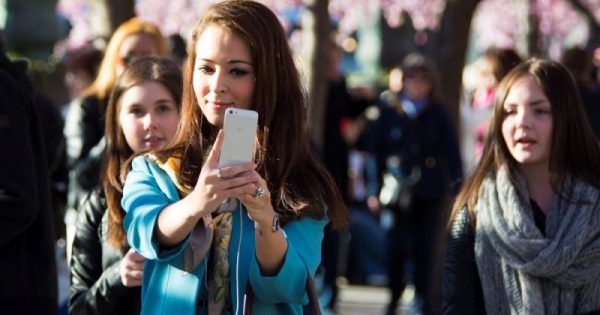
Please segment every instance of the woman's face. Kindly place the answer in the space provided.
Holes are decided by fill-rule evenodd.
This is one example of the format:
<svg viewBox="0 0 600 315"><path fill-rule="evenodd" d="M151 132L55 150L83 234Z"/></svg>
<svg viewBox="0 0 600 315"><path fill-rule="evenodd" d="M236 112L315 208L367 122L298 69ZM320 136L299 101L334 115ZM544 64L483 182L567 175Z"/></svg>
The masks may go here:
<svg viewBox="0 0 600 315"><path fill-rule="evenodd" d="M175 101L168 89L158 82L149 81L138 85L134 86L125 91L121 97L120 102L120 107L118 115L119 121L121 127L127 143L134 153L138 153L146 150L160 148L169 142L175 134L179 118L179 112Z"/></svg>
<svg viewBox="0 0 600 315"><path fill-rule="evenodd" d="M505 142L512 156L523 167L543 165L546 169L549 162L552 141L553 119L551 104L535 79L529 75L525 75L516 81L510 89L503 106L505 117L502 123L502 134Z"/></svg>
<svg viewBox="0 0 600 315"><path fill-rule="evenodd" d="M204 30L198 40L196 47L196 57L193 74L193 87L195 95L203 114L212 125L222 127L225 110L230 107L246 109L251 109L255 86L255 76L249 48L240 37L222 28L214 25L209 25Z"/></svg>
<svg viewBox="0 0 600 315"><path fill-rule="evenodd" d="M115 68L117 76L121 74L127 65L136 58L141 56L158 54L158 50L154 39L149 35L145 33L136 33L128 36L124 39L118 52L118 59Z"/></svg>
<svg viewBox="0 0 600 315"><path fill-rule="evenodd" d="M430 92L432 87L432 83L426 74L418 71L414 71L413 73L409 73L405 74L404 78L403 85L404 92L409 99L415 101L420 100L426 97Z"/></svg>

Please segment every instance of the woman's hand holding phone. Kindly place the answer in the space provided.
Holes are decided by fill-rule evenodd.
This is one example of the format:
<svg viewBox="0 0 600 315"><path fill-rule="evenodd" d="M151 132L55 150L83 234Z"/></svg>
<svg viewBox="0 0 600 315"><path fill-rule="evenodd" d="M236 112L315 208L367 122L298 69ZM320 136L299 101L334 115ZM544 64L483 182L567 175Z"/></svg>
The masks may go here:
<svg viewBox="0 0 600 315"><path fill-rule="evenodd" d="M235 207L227 207L231 198L236 198L247 208L249 216L259 222L272 222L273 210L270 200L270 194L266 182L255 169L256 165L251 162L256 130L258 115L255 111L233 108L228 108L225 114L223 130L219 131L212 149L201 171L196 185L195 192L199 197L198 202L211 212L233 211Z"/></svg>
<svg viewBox="0 0 600 315"><path fill-rule="evenodd" d="M191 194L199 206L197 210L202 211L213 212L219 208L222 202L228 198L235 197L243 191L243 187L254 180L250 174L257 166L253 163L247 163L229 167L219 168L218 166L219 156L223 142L224 135L222 129L217 136L214 144L201 170L196 184Z"/></svg>
<svg viewBox="0 0 600 315"><path fill-rule="evenodd" d="M246 187L252 187L257 180L254 176L255 163L248 163L219 169L218 160L223 140L223 133L220 132L201 170L193 190L183 199L167 206L159 215L156 232L158 241L161 245L170 246L176 245L186 238L200 219L216 211L226 198L235 197L245 192Z"/></svg>

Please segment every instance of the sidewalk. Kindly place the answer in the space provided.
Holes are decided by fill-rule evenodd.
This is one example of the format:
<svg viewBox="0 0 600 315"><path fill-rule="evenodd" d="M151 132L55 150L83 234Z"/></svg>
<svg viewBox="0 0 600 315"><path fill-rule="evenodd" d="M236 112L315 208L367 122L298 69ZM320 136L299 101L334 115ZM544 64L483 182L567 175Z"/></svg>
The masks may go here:
<svg viewBox="0 0 600 315"><path fill-rule="evenodd" d="M386 287L340 284L339 289L337 305L338 311L336 315L383 315L389 298L389 293ZM64 254L64 249L60 248L57 251L57 261L58 265L60 306L62 307L60 311L61 315L67 313L66 302L69 292L69 273L68 268ZM400 306L396 313L399 315L414 315L410 307L414 294L414 289L410 284L404 292ZM333 313L324 311L322 315L334 315Z"/></svg>
<svg viewBox="0 0 600 315"><path fill-rule="evenodd" d="M340 290L338 296L338 315L383 315L389 299L389 291L384 287L362 286L350 285L340 286ZM413 315L410 307L414 294L414 290L412 286L406 288L402 298L401 305L397 311L398 315ZM331 315L325 312L324 315Z"/></svg>

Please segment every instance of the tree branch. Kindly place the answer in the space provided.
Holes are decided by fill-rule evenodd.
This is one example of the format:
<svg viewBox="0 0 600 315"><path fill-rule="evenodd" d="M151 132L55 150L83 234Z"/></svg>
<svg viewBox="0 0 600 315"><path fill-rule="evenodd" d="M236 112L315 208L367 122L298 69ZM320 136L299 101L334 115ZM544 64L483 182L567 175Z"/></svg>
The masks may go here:
<svg viewBox="0 0 600 315"><path fill-rule="evenodd" d="M588 24L590 28L590 38L588 41L588 47L597 47L600 43L600 25L593 14L592 14L591 10L581 3L581 1L575 0L567 0L567 2L571 4L579 13L585 16L588 20Z"/></svg>

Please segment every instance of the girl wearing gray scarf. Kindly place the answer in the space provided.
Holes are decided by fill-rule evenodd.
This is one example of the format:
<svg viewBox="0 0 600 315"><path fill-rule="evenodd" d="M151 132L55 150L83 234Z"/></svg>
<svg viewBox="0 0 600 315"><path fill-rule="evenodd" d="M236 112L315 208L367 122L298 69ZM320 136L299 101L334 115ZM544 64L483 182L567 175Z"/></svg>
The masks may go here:
<svg viewBox="0 0 600 315"><path fill-rule="evenodd" d="M522 63L509 72L499 85L494 106L494 113L482 157L472 177L466 182L456 200L449 221L449 236L446 259L443 290L444 314L600 314L600 203L599 199L600 177L600 147L590 127L573 80L567 70L557 62L532 59Z"/></svg>

